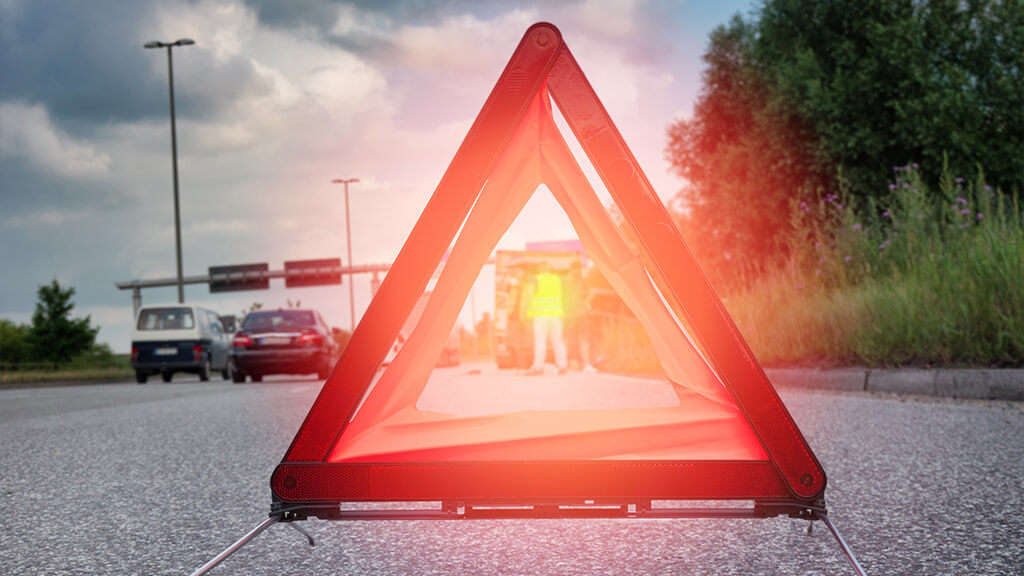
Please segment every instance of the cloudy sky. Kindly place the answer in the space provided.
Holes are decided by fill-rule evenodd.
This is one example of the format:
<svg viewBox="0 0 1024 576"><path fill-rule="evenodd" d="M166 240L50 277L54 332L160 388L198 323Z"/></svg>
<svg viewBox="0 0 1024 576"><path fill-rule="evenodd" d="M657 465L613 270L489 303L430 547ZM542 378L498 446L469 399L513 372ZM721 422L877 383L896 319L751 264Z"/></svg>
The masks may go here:
<svg viewBox="0 0 1024 576"><path fill-rule="evenodd" d="M663 159L668 124L690 114L699 88L702 51L712 28L753 8L754 0L579 0L555 1L383 0L377 1L169 0L0 0L0 318L29 323L38 286L55 279L76 289L76 315L89 314L101 328L99 338L121 353L130 349L131 297L113 282L175 276L175 262L166 51L142 49L146 41L192 38L197 45L174 50L184 274L205 274L209 266L263 262L278 270L286 260L345 256L343 188L329 182L335 178L360 178L350 189L354 263L387 263L393 260L525 30L536 21L554 22L661 197L671 199L682 185ZM206 286L186 286L186 300L234 314L256 301L275 308L290 299L321 310L330 323L349 328L347 285L286 290L278 280L269 291L210 295ZM567 219L542 189L499 246L519 250L525 242L574 238ZM485 269L474 293L476 315L494 307ZM356 319L371 299L368 276L355 281ZM144 304L175 302L176 288L143 290Z"/></svg>

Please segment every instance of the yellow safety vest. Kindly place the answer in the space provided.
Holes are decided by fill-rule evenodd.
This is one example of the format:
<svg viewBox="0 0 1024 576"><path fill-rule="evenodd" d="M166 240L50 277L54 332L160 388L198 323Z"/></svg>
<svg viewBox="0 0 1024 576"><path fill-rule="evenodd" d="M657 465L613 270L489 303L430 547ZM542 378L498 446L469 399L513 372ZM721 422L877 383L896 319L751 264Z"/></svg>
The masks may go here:
<svg viewBox="0 0 1024 576"><path fill-rule="evenodd" d="M539 316L546 317L563 317L564 313L562 305L562 287L560 278L556 275L551 273L541 273L536 276L537 282L537 287L531 299L527 314L530 318Z"/></svg>

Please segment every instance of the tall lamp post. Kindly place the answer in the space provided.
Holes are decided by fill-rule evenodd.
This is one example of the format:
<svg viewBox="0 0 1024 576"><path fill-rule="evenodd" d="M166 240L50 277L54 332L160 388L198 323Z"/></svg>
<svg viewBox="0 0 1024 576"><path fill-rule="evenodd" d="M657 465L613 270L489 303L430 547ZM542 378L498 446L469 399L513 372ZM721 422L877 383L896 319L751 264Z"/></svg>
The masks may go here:
<svg viewBox="0 0 1024 576"><path fill-rule="evenodd" d="M173 76L172 47L195 45L194 41L190 39L180 39L172 43L153 41L145 43L143 47L147 49L158 48L167 48L169 79L170 107L172 148L173 187L174 199L175 229L177 273L178 303L184 303L184 291L181 240L177 161L174 92Z"/></svg>
<svg viewBox="0 0 1024 576"><path fill-rule="evenodd" d="M333 179L332 183L344 185L346 226L347 241L349 276L350 314L350 334L354 334L354 311L353 276L351 269L353 264L352 260L351 243L351 230L349 216L349 206L348 185L351 183L356 183L360 180L356 178L350 179Z"/></svg>

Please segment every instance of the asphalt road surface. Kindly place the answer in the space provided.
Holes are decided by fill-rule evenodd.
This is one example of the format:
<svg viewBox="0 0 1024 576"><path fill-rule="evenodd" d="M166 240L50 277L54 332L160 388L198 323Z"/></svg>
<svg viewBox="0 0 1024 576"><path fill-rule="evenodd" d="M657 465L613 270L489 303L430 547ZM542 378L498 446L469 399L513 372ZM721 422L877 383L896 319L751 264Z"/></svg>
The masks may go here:
<svg viewBox="0 0 1024 576"><path fill-rule="evenodd" d="M319 380L274 378L258 384L235 385L217 380L206 383L180 376L172 383L112 384L0 391L0 575L188 574L267 517L270 498L268 481L317 393ZM870 575L1022 575L1024 564L1024 405L1011 403L973 402L851 394L782 392L783 398L829 475L828 500L832 517ZM819 522L809 537L805 521L781 518L764 520L522 520L334 522L312 520L303 524L318 540L314 548L288 526L275 525L213 571L212 575L363 574L717 575L854 574L833 539ZM450 367L487 387L494 377Z"/></svg>

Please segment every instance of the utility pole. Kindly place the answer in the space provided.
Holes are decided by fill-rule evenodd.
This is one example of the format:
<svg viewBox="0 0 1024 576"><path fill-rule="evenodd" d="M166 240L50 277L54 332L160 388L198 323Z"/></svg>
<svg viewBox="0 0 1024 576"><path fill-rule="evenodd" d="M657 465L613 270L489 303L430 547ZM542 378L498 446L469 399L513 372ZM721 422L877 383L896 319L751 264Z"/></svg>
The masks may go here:
<svg viewBox="0 0 1024 576"><path fill-rule="evenodd" d="M331 182L337 184L344 184L345 207L346 228L348 259L348 267L351 271L353 264L351 246L351 229L349 215L349 204L348 185L351 183L356 183L360 180L356 178L350 179L335 179ZM350 317L350 334L354 334L354 298L352 281L353 277L350 270L349 275Z"/></svg>
<svg viewBox="0 0 1024 576"><path fill-rule="evenodd" d="M184 303L184 290L182 257L178 175L177 162L176 127L173 75L172 48L176 46L186 46L196 44L192 39L180 39L176 42L168 43L155 41L144 43L144 48L167 48L169 83L172 153L173 184L175 231L178 299L178 303Z"/></svg>

